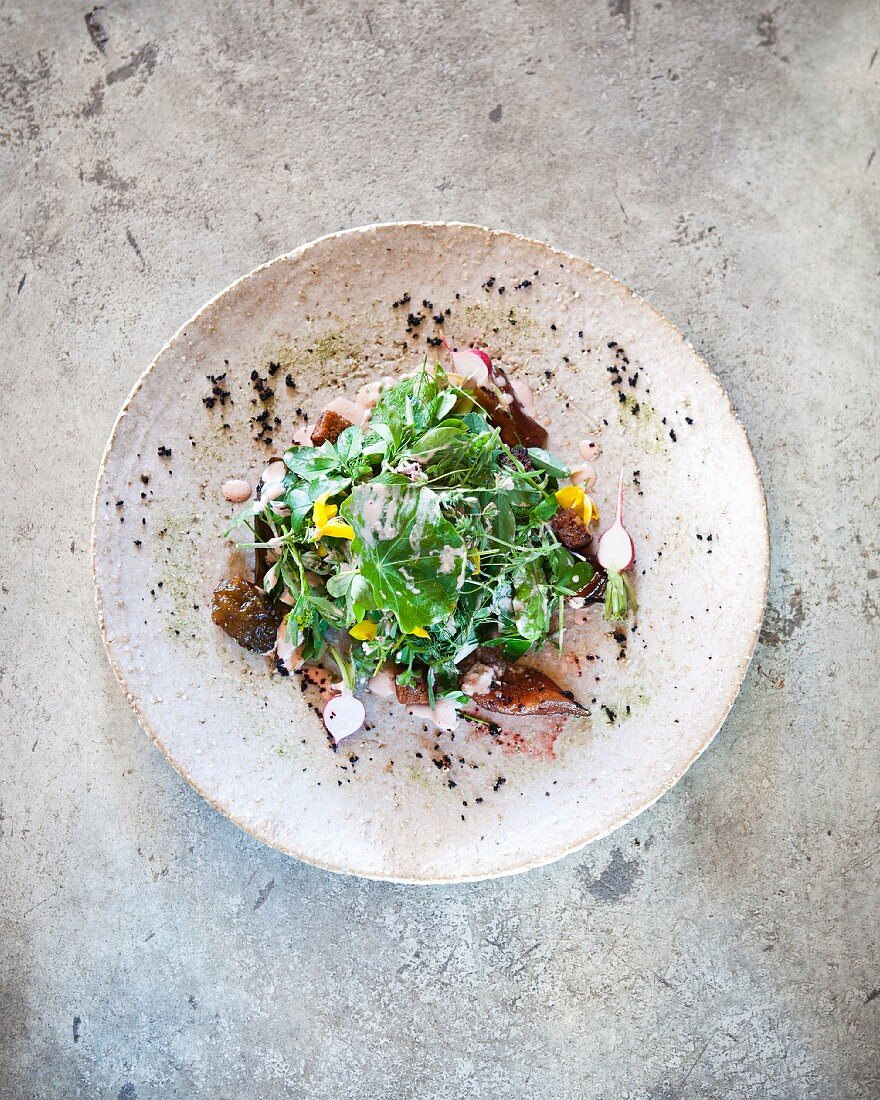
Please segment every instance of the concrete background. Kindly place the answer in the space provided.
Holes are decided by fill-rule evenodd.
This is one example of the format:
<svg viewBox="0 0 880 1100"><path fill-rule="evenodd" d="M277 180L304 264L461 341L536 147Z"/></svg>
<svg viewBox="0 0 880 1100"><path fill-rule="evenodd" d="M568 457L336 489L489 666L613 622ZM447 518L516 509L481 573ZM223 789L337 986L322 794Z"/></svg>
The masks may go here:
<svg viewBox="0 0 880 1100"><path fill-rule="evenodd" d="M2 1097L109 1098L640 1098L875 1098L880 1087L878 909L878 626L877 493L878 119L869 112L880 74L880 27L872 0L722 1L373 0L366 5L300 0L106 2L102 5L6 2L0 10L0 299L2 527L0 577ZM339 878L297 864L241 834L186 787L138 728L106 664L95 623L88 563L89 509L99 456L123 396L165 339L207 298L257 263L329 230L408 217L472 220L533 235L589 257L634 286L685 330L723 379L749 431L768 489L775 562L765 632L740 700L715 744L662 802L607 840L543 872L464 888L410 889Z"/></svg>

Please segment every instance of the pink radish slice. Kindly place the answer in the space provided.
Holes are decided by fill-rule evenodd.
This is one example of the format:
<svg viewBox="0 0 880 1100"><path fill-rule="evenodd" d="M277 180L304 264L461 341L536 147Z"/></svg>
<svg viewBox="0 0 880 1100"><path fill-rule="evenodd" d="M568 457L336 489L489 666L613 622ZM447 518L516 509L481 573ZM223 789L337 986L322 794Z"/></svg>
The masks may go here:
<svg viewBox="0 0 880 1100"><path fill-rule="evenodd" d="M443 336L443 345L450 355L456 372L462 375L465 380L471 380L480 385L485 385L492 376L492 364L491 359L487 353L479 349L470 349L454 350Z"/></svg>
<svg viewBox="0 0 880 1100"><path fill-rule="evenodd" d="M623 572L630 568L634 561L635 549L633 541L623 525L622 518L623 492L623 471L621 471L619 482L616 518L614 523L601 535L598 545L598 561L606 571Z"/></svg>
<svg viewBox="0 0 880 1100"><path fill-rule="evenodd" d="M360 700L350 693L343 693L332 698L327 702L323 710L323 718L326 728L337 742L357 732L361 727L365 719L365 709Z"/></svg>

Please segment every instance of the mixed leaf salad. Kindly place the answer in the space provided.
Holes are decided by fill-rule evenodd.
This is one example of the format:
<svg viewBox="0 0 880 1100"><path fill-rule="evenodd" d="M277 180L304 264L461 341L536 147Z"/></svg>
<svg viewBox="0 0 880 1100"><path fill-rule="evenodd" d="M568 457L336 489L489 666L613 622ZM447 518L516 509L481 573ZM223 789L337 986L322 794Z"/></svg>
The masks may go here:
<svg viewBox="0 0 880 1100"><path fill-rule="evenodd" d="M547 435L524 411L507 379L484 353L465 352L486 369L468 374L462 352L453 357L454 371L426 362L413 374L373 387L369 401L326 410L312 434L313 445L292 446L230 529L250 529L251 536L240 544L256 550L256 582L224 582L215 595L214 620L228 629L246 596L260 605L269 631L277 631L277 666L284 673L301 664L334 663L341 679L340 697L328 704L325 720L337 739L359 727L364 710L353 694L363 684L389 683L400 701L438 713L474 706L506 713L571 713L582 708L546 676L514 662L551 641L562 649L567 600L605 599L606 618L625 619L632 592L621 550L607 569L590 552L598 511L583 487L570 481L571 470L543 446L525 445Z"/></svg>

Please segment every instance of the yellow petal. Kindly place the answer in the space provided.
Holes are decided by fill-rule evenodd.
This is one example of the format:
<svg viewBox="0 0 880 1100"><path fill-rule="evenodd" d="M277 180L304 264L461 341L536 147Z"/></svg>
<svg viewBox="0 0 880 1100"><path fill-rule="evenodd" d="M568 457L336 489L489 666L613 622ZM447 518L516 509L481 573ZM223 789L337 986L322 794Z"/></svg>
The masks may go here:
<svg viewBox="0 0 880 1100"><path fill-rule="evenodd" d="M320 538L327 536L341 538L351 540L355 538L355 533L352 527L342 519L336 518L331 518L324 526L319 529L318 536Z"/></svg>
<svg viewBox="0 0 880 1100"><path fill-rule="evenodd" d="M330 493L325 493L316 500L313 507L313 521L315 526L319 529L323 528L332 517L336 516L339 508L335 505L328 505L327 502Z"/></svg>
<svg viewBox="0 0 880 1100"><path fill-rule="evenodd" d="M421 627L417 627L410 631L406 633L422 638L426 639L430 637L429 633L425 629Z"/></svg>
<svg viewBox="0 0 880 1100"><path fill-rule="evenodd" d="M558 490L555 495L560 507L573 509L583 522L589 525L594 520L598 520L599 516L598 510L591 498L587 496L579 486L569 485Z"/></svg>
<svg viewBox="0 0 880 1100"><path fill-rule="evenodd" d="M470 559L474 566L474 570L475 574L480 574L480 556L479 551L475 551L470 555Z"/></svg>
<svg viewBox="0 0 880 1100"><path fill-rule="evenodd" d="M377 624L365 618L363 621L349 628L349 633L351 637L359 641L372 640L375 638L377 631Z"/></svg>
<svg viewBox="0 0 880 1100"><path fill-rule="evenodd" d="M580 516L584 495L583 490L578 486L572 485L568 485L556 491L555 496L561 508L573 508Z"/></svg>

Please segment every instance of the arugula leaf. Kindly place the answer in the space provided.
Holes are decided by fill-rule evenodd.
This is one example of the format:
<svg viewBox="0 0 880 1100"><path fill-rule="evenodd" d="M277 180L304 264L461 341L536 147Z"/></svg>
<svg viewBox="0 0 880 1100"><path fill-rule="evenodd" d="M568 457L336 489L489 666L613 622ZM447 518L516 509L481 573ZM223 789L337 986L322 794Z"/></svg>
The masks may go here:
<svg viewBox="0 0 880 1100"><path fill-rule="evenodd" d="M359 561L362 576L369 582L378 606L394 613L402 631L409 633L447 619L457 602L467 560L464 542L453 525L443 517L438 496L427 487L387 485L373 481L355 487L345 512L355 531L351 554Z"/></svg>

